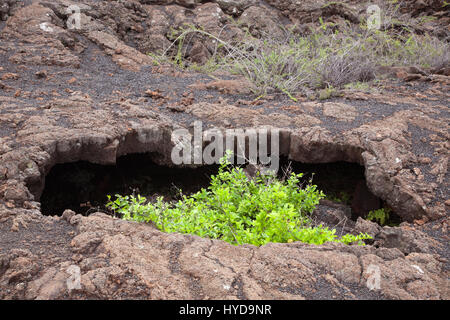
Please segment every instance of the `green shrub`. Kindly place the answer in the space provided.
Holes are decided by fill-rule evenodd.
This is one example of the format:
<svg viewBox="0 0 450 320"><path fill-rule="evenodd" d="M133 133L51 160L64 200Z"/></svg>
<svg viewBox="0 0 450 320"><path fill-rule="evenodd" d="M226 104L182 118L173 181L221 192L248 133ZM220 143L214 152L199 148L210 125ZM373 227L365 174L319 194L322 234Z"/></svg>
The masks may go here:
<svg viewBox="0 0 450 320"><path fill-rule="evenodd" d="M373 210L375 211L370 211L367 217L367 220L372 221L374 221L383 226L388 224L390 217L389 215L391 211L389 208L381 208L383 209Z"/></svg>
<svg viewBox="0 0 450 320"><path fill-rule="evenodd" d="M336 89L331 86L332 87L327 87L319 91L318 99L320 100L324 100L332 98L333 96L337 96L338 94L336 90Z"/></svg>
<svg viewBox="0 0 450 320"><path fill-rule="evenodd" d="M299 188L299 180L303 174L291 174L287 180L280 180L271 175L258 174L255 178L249 179L241 168L229 168L229 162L223 158L217 175L213 175L209 187L189 196L182 195L182 199L175 203L164 202L161 196L156 203L147 203L146 198L139 196L124 196L116 195L115 201L108 196L109 201L107 207L117 213L121 214L123 219L141 222L151 222L159 229L166 232L176 232L223 240L236 245L246 243L259 246L271 242L287 242L298 241L314 244L321 244L328 241L340 242L347 244L355 242L362 244L362 240L371 238L366 234L353 235L349 234L339 238L335 235L335 231L321 225L313 226L308 216L315 208L324 195L315 185L309 185L304 188Z"/></svg>

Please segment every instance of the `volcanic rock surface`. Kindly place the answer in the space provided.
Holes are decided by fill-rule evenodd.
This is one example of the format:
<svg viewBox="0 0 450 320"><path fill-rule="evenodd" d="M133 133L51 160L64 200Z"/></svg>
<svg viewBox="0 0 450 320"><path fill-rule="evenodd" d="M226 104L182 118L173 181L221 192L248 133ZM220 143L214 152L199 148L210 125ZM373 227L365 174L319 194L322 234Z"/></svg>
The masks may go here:
<svg viewBox="0 0 450 320"><path fill-rule="evenodd" d="M313 23L314 15L336 20L345 19L357 23L362 7L355 0L323 8L318 1L303 1L292 10L294 1L281 0L255 1L42 1L0 1L0 299L7 299L285 299L449 299L449 274L448 213L450 204L448 172L449 142L449 76L444 74L421 75L409 83L401 79L386 79L378 92L346 92L344 97L321 101L294 102L283 96L269 96L256 103L249 97L248 85L244 80L231 77L220 81L201 74L155 65L147 53L170 45L167 33L185 22L195 23L211 31L221 31L229 16L242 16L255 32L279 32L277 25ZM113 164L120 155L149 152L157 163L170 166L171 133L178 128L189 128L199 119L207 127L281 129L280 152L290 160L308 163L353 162L364 165L368 189L395 211L405 221L398 227L383 227L359 218L352 228L374 235L374 243L364 246L329 244L318 246L299 243L236 246L191 235L165 234L148 225L124 221L99 213L83 216L70 211L47 216L41 214L39 200L45 185L45 176L55 164L83 160L101 164ZM420 1L424 8L439 17L432 25L438 35L448 32L448 19L432 1ZM345 209L324 203L316 211L334 224L345 218ZM207 42L192 45L192 56L200 62L209 51ZM69 29L72 4L80 9L80 29ZM71 289L68 285L74 267L80 269L81 287ZM374 268L380 272L380 287L369 291ZM243 32L237 25L226 29L224 37L235 37ZM406 11L419 1L404 1Z"/></svg>

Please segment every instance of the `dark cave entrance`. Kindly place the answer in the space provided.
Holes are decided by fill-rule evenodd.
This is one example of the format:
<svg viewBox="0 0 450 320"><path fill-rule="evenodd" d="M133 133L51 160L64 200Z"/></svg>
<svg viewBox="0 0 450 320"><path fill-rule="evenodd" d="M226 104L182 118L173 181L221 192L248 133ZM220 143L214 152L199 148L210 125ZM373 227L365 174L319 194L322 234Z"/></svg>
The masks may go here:
<svg viewBox="0 0 450 320"><path fill-rule="evenodd" d="M312 184L317 185L318 189L323 191L325 195L325 200L347 206L351 211L351 220L356 221L358 217L367 218L369 212L381 209L387 210L389 217L384 224L394 226L400 224L402 220L383 200L372 193L367 186L365 175L365 168L357 163L345 162L344 161L338 162L314 164L295 162L284 159L280 159L280 175L287 171L287 168L296 173L304 173L303 182L307 183L312 180Z"/></svg>
<svg viewBox="0 0 450 320"><path fill-rule="evenodd" d="M369 211L379 209L383 207L383 201L371 193L367 186L364 171L364 167L355 163L341 162L314 164L295 162L291 162L287 160L281 160L281 168L287 168L290 166L292 171L298 173L300 172L304 174L303 178L304 184L310 181L319 187L317 188L323 191L327 200L352 207L352 219L356 220L358 216L365 217Z"/></svg>
<svg viewBox="0 0 450 320"><path fill-rule="evenodd" d="M211 166L196 168L173 168L157 165L152 159L152 154L132 154L117 158L116 165L100 165L82 161L55 165L46 177L44 190L40 198L41 210L44 215L61 215L65 209L70 209L79 214L87 215L96 211L106 212L107 194L114 198L114 194L126 195L139 194L151 201L162 195L166 201L175 200L179 197L180 189L187 195L208 186L211 174L217 172L217 166Z"/></svg>
<svg viewBox="0 0 450 320"><path fill-rule="evenodd" d="M152 160L151 154L133 154L118 158L116 165L100 165L82 161L73 163L59 164L54 166L46 177L45 187L40 199L42 213L46 215L61 215L65 209L70 209L80 214L86 215L98 211L107 212L105 205L107 201L107 195L121 194L122 195L139 194L151 201L162 195L166 201L179 199L180 189L186 194L194 193L202 188L208 187L211 175L217 172L219 166L206 166L195 168L173 168L157 165ZM280 159L280 167L279 174L281 178L289 167L291 171L304 173L303 181L306 185L310 181L326 194L326 199L350 207L352 212L352 220L356 220L358 216L366 217L369 211L383 208L385 204L382 200L372 194L367 187L364 172L364 167L355 163L341 162L318 164L307 164Z"/></svg>

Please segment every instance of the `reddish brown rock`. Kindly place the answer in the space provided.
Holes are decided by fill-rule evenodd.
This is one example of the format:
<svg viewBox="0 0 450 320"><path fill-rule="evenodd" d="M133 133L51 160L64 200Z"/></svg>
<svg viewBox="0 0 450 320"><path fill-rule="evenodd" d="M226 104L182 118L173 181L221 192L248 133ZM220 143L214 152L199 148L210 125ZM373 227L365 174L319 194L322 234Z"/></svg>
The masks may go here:
<svg viewBox="0 0 450 320"><path fill-rule="evenodd" d="M448 239L444 237L448 224L442 222L448 214L448 123L445 90L448 79L445 73L427 76L430 91L423 97L417 84L375 93L364 93L364 105L341 100L323 104L317 102L295 103L279 96L253 103L249 85L238 79L215 80L163 66L151 69L153 61L147 51L166 49L170 43L168 36L170 28L193 22L210 32L219 32L228 21L227 14L235 14L234 7L255 34L269 32L278 35L281 29L276 27L280 14L292 18L288 23L315 23L320 15L327 21L358 20L354 15L359 10L356 2L337 4L307 1L292 6L292 1L269 1L276 9L234 1L231 7L222 2L162 1L157 4L145 1L87 1L81 5L82 30L69 30L63 19L68 2L62 1L38 1L1 12L1 18L8 18L0 34L3 74L18 74L0 82L0 163L0 299L246 299L379 299L448 299ZM355 206L364 211L374 208L372 194L386 202L404 220L424 223L397 227L382 227L362 219L345 226L353 232L368 232L375 238L366 246L348 246L330 243L317 246L302 243L233 246L224 242L187 235L161 233L150 225L123 221L98 213L87 217L65 210L61 218L42 215L39 202L48 172L58 163L87 161L98 164L114 164L121 155L136 153L152 153L157 164L172 165L170 155L173 145L171 134L175 129L188 128L195 120L201 120L209 128L260 128L281 129L280 153L291 160L310 163L355 162L365 167L366 186L357 192ZM349 217L348 207L335 207L325 206L322 219L330 225L343 223ZM202 62L214 50L213 42L195 42L187 56ZM71 290L66 283L78 266L82 287ZM170 98L170 102L142 96L147 88ZM379 271L380 288L368 290L375 269ZM224 37L231 39L239 34L239 28L224 30ZM424 10L437 10L431 2L425 4ZM204 86L193 86L187 95L186 88L198 81ZM235 94L246 95L238 104ZM76 79L68 88L67 80ZM424 75L419 69L412 74ZM430 104L429 98L440 99Z"/></svg>

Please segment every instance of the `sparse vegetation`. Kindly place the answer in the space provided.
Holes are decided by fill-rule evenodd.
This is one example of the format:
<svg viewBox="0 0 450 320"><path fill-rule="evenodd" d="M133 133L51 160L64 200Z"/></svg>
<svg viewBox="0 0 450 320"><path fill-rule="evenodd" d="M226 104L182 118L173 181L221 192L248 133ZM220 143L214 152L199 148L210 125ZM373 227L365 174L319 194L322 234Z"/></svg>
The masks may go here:
<svg viewBox="0 0 450 320"><path fill-rule="evenodd" d="M175 203L168 203L159 198L156 203L148 203L145 197L137 196L123 196L117 195L113 201L109 195L108 208L122 215L124 219L142 222L151 222L159 229L166 232L176 232L223 240L233 244L244 244L263 245L269 242L287 242L298 241L314 244L322 244L328 241L339 242L347 244L356 243L363 244L363 239L371 239L366 233L357 235L347 234L339 238L335 234L335 230L319 225L314 225L308 216L315 208L324 195L315 185L310 184L303 188L298 187L302 174L291 174L286 180L280 180L271 175L258 174L255 178L249 179L241 168L231 167L225 156L221 162L221 166L217 175L212 175L209 189L204 189L190 196L182 195L181 200Z"/></svg>
<svg viewBox="0 0 450 320"><path fill-rule="evenodd" d="M371 88L367 82L352 82L354 83L349 83L344 86L345 89L353 90L358 91L371 91Z"/></svg>
<svg viewBox="0 0 450 320"><path fill-rule="evenodd" d="M230 73L243 76L252 83L255 94L260 95L275 91L284 93L294 99L297 93L307 89L341 88L350 83L364 83L375 78L377 66L400 66L413 65L425 68L438 68L446 65L450 62L449 43L427 35L416 35L404 28L396 33L384 30L395 23L392 17L384 26L382 30L368 30L363 23L359 27L341 26L339 30L331 27L322 21L320 28L309 34L301 35L285 29L285 39L274 39L269 36L260 39L252 36L248 33L241 39L230 42L224 41L217 36L192 26L173 32L173 44L161 55L154 58L160 61L170 61L180 67L187 67L210 74L218 70L226 71ZM189 63L186 42L187 36L203 38L205 42L209 40L215 43L215 49L208 61L202 65Z"/></svg>
<svg viewBox="0 0 450 320"><path fill-rule="evenodd" d="M346 205L350 205L351 204L351 200L352 198L350 194L344 191L341 191L341 192L333 194L327 194L325 197L325 199L335 202L341 203Z"/></svg>
<svg viewBox="0 0 450 320"><path fill-rule="evenodd" d="M321 100L325 100L337 95L338 95L338 92L334 87L330 86L332 87L327 87L323 89L320 90L319 93L318 99Z"/></svg>

